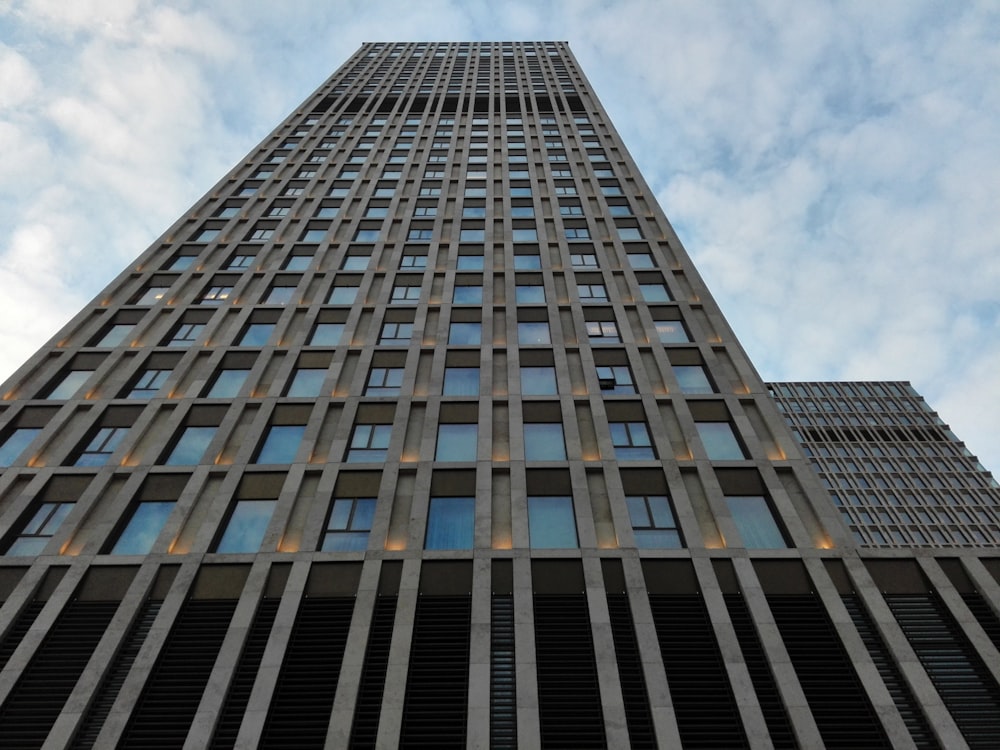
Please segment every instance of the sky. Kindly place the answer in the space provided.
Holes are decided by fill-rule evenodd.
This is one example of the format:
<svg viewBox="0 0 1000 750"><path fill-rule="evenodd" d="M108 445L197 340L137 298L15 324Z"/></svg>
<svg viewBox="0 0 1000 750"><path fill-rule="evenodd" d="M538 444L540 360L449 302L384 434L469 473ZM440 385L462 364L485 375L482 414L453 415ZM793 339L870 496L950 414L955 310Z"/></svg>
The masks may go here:
<svg viewBox="0 0 1000 750"><path fill-rule="evenodd" d="M651 0L173 0L0 0L0 380L8 377L366 41L566 39L739 338L765 380L909 379L987 467L1000 472L1000 96L1000 4L991 1Z"/></svg>

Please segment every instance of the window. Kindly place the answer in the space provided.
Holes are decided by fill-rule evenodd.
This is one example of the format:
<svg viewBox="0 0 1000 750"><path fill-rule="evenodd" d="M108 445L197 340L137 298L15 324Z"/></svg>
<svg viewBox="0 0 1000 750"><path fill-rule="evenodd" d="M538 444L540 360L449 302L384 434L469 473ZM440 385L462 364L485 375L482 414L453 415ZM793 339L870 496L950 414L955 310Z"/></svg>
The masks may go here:
<svg viewBox="0 0 1000 750"><path fill-rule="evenodd" d="M216 229L204 229L195 237L193 241L203 243L209 242L216 238L220 234L220 230Z"/></svg>
<svg viewBox="0 0 1000 750"><path fill-rule="evenodd" d="M317 243L322 242L325 238L328 230L325 228L310 228L305 231L300 239L302 242L313 243Z"/></svg>
<svg viewBox="0 0 1000 750"><path fill-rule="evenodd" d="M345 327L345 323L333 322L319 322L314 327L308 343L313 346L332 346L338 344L342 336Z"/></svg>
<svg viewBox="0 0 1000 750"><path fill-rule="evenodd" d="M532 548L541 549L569 549L578 547L575 517L572 496L529 496L527 500L529 528L529 543Z"/></svg>
<svg viewBox="0 0 1000 750"><path fill-rule="evenodd" d="M725 496L726 503L745 548L752 549L769 549L786 547L787 543L766 498L762 496Z"/></svg>
<svg viewBox="0 0 1000 750"><path fill-rule="evenodd" d="M690 338L684 324L679 320L658 320L654 321L656 330L661 343L669 344L676 343L688 343Z"/></svg>
<svg viewBox="0 0 1000 750"><path fill-rule="evenodd" d="M512 231L512 240L515 242L537 242L537 230L532 228L528 229L522 228L514 228Z"/></svg>
<svg viewBox="0 0 1000 750"><path fill-rule="evenodd" d="M540 395L554 395L558 393L555 368L551 366L520 366L521 395L535 396Z"/></svg>
<svg viewBox="0 0 1000 750"><path fill-rule="evenodd" d="M174 501L143 501L134 506L131 517L110 551L111 554L134 555L148 554L164 526L175 505Z"/></svg>
<svg viewBox="0 0 1000 750"><path fill-rule="evenodd" d="M745 458L743 450L729 422L696 422L695 425L709 458L713 460L741 460Z"/></svg>
<svg viewBox="0 0 1000 750"><path fill-rule="evenodd" d="M127 337L131 334L134 328L134 324L128 323L113 324L106 329L100 339L93 345L99 347L113 347L118 346L124 342Z"/></svg>
<svg viewBox="0 0 1000 750"><path fill-rule="evenodd" d="M226 285L214 285L206 289L202 295L199 304L214 305L219 305L225 302L231 295L234 287Z"/></svg>
<svg viewBox="0 0 1000 750"><path fill-rule="evenodd" d="M241 346L265 346L270 337L275 327L274 323L267 322L265 323L250 323L245 329L238 343Z"/></svg>
<svg viewBox="0 0 1000 750"><path fill-rule="evenodd" d="M328 304L335 305L349 305L353 304L357 296L360 287L356 285L344 285L335 285L331 290L328 300Z"/></svg>
<svg viewBox="0 0 1000 750"><path fill-rule="evenodd" d="M409 322L387 322L383 324L379 340L379 344L389 344L393 345L404 344L408 344L412 337L413 328L413 324Z"/></svg>
<svg viewBox="0 0 1000 750"><path fill-rule="evenodd" d="M517 323L518 335L518 343L521 345L531 345L550 344L551 340L548 323L544 321L535 321L523 322Z"/></svg>
<svg viewBox="0 0 1000 750"><path fill-rule="evenodd" d="M483 270L484 264L484 259L482 255L460 254L458 257L456 266L458 270Z"/></svg>
<svg viewBox="0 0 1000 750"><path fill-rule="evenodd" d="M510 213L511 217L516 218L534 218L534 210L532 206L528 205L529 206L512 206Z"/></svg>
<svg viewBox="0 0 1000 750"><path fill-rule="evenodd" d="M166 342L166 346L181 347L190 346L196 342L200 337L205 328L205 324L201 323L181 323Z"/></svg>
<svg viewBox="0 0 1000 750"><path fill-rule="evenodd" d="M197 259L197 256L191 255L178 255L173 258L168 267L169 270L178 271L186 270L192 266Z"/></svg>
<svg viewBox="0 0 1000 750"><path fill-rule="evenodd" d="M223 206L213 215L216 217L226 219L234 217L238 215L240 211L240 207L236 206Z"/></svg>
<svg viewBox="0 0 1000 750"><path fill-rule="evenodd" d="M268 292L265 300L263 300L263 304L268 304L285 305L292 301L296 288L295 286L272 286Z"/></svg>
<svg viewBox="0 0 1000 750"><path fill-rule="evenodd" d="M313 255L297 254L288 257L283 267L284 270L293 271L304 271L310 266L313 260Z"/></svg>
<svg viewBox="0 0 1000 750"><path fill-rule="evenodd" d="M565 230L566 239L571 241L576 240L590 240L590 235L588 228L578 227L567 227Z"/></svg>
<svg viewBox="0 0 1000 750"><path fill-rule="evenodd" d="M373 367L370 372L364 394L368 396L394 396L399 395L405 369L401 367Z"/></svg>
<svg viewBox="0 0 1000 750"><path fill-rule="evenodd" d="M194 465L200 463L217 430L217 426L186 426L183 430L170 452L164 461L164 465Z"/></svg>
<svg viewBox="0 0 1000 750"><path fill-rule="evenodd" d="M609 214L614 217L631 216L633 215L629 205L620 203L616 204L611 204L608 206Z"/></svg>
<svg viewBox="0 0 1000 750"><path fill-rule="evenodd" d="M663 495L652 496L626 496L626 503L637 547L642 548L679 548L683 546L668 496Z"/></svg>
<svg viewBox="0 0 1000 750"><path fill-rule="evenodd" d="M296 368L285 395L289 397L315 397L320 395L327 372L326 368Z"/></svg>
<svg viewBox="0 0 1000 750"><path fill-rule="evenodd" d="M473 497L433 497L430 501L425 545L425 549L472 549L474 539L475 501Z"/></svg>
<svg viewBox="0 0 1000 750"><path fill-rule="evenodd" d="M398 286L392 288L390 299L390 303L400 303L415 302L419 300L421 292L421 286L412 285Z"/></svg>
<svg viewBox="0 0 1000 750"><path fill-rule="evenodd" d="M453 304L464 304L481 305L483 301L483 289L481 285L456 285L454 289L453 300Z"/></svg>
<svg viewBox="0 0 1000 750"><path fill-rule="evenodd" d="M361 424L355 425L346 457L346 462L385 462L387 455L387 451L392 431L392 424Z"/></svg>
<svg viewBox="0 0 1000 750"><path fill-rule="evenodd" d="M607 291L603 284L578 284L578 292L581 300L585 302L594 301L607 301Z"/></svg>
<svg viewBox="0 0 1000 750"><path fill-rule="evenodd" d="M562 423L549 423L533 422L524 424L524 443L525 459L531 461L559 461L566 460L566 454Z"/></svg>
<svg viewBox="0 0 1000 750"><path fill-rule="evenodd" d="M433 229L410 229L406 238L410 241L430 241L433 236Z"/></svg>
<svg viewBox="0 0 1000 750"><path fill-rule="evenodd" d="M260 464L289 464L293 463L305 431L305 425L271 425L265 437L254 462Z"/></svg>
<svg viewBox="0 0 1000 750"><path fill-rule="evenodd" d="M615 321L587 321L586 325L588 337L591 343L620 343L621 340L617 326Z"/></svg>
<svg viewBox="0 0 1000 750"><path fill-rule="evenodd" d="M255 259L256 255L239 254L235 254L227 260L226 268L229 270L244 270L251 267Z"/></svg>
<svg viewBox="0 0 1000 750"><path fill-rule="evenodd" d="M354 242L365 243L373 243L377 241L380 233L380 229L369 229L361 228L356 231L353 240Z"/></svg>
<svg viewBox="0 0 1000 750"><path fill-rule="evenodd" d="M460 241L465 242L485 242L485 229L460 229Z"/></svg>
<svg viewBox="0 0 1000 750"><path fill-rule="evenodd" d="M10 433L0 448L0 467L6 467L12 465L17 458L40 433L42 428L26 427L16 429Z"/></svg>
<svg viewBox="0 0 1000 750"><path fill-rule="evenodd" d="M650 269L655 268L655 264L651 255L647 253L627 253L626 257L629 264L633 269Z"/></svg>
<svg viewBox="0 0 1000 750"><path fill-rule="evenodd" d="M644 422L610 422L609 427L616 456L620 460L638 460L655 459L655 455L647 426Z"/></svg>
<svg viewBox="0 0 1000 750"><path fill-rule="evenodd" d="M62 400L72 398L93 373L93 370L70 370L64 374L62 378L48 393L47 398L53 400Z"/></svg>
<svg viewBox="0 0 1000 750"><path fill-rule="evenodd" d="M595 269L599 267L598 261L596 255L592 253L572 253L570 257L571 259L571 266L574 268L580 268Z"/></svg>
<svg viewBox="0 0 1000 750"><path fill-rule="evenodd" d="M640 289L642 297L645 302L669 302L671 299L669 292L664 284L660 283L640 283Z"/></svg>
<svg viewBox="0 0 1000 750"><path fill-rule="evenodd" d="M97 430L75 460L74 466L97 466L105 464L128 432L129 427L121 427L105 426Z"/></svg>
<svg viewBox="0 0 1000 750"><path fill-rule="evenodd" d="M480 387L480 371L478 367L445 367L442 395L463 396L478 396Z"/></svg>
<svg viewBox="0 0 1000 750"><path fill-rule="evenodd" d="M713 393L715 390L703 366L701 365L674 365L672 369L678 381L679 386L682 393L697 394Z"/></svg>
<svg viewBox="0 0 1000 750"><path fill-rule="evenodd" d="M514 259L514 268L517 270L537 270L541 268L540 256L536 254L515 254Z"/></svg>
<svg viewBox="0 0 1000 750"><path fill-rule="evenodd" d="M423 269L427 267L427 256L423 254L404 254L401 258L400 265L400 269Z"/></svg>
<svg viewBox="0 0 1000 750"><path fill-rule="evenodd" d="M618 226L617 231L620 239L624 241L637 241L643 239L642 233L638 227L626 227Z"/></svg>
<svg viewBox="0 0 1000 750"><path fill-rule="evenodd" d="M480 345L481 341L481 322L451 322L449 329L449 334L448 343L452 345Z"/></svg>
<svg viewBox="0 0 1000 750"><path fill-rule="evenodd" d="M225 530L218 542L214 551L218 553L235 553L258 552L262 543L276 503L276 500L239 500L235 504L227 522Z"/></svg>
<svg viewBox="0 0 1000 750"><path fill-rule="evenodd" d="M347 271L363 271L367 268L371 260L371 255L365 254L348 254L341 263L340 269Z"/></svg>
<svg viewBox="0 0 1000 750"><path fill-rule="evenodd" d="M477 456L478 425L474 424L443 423L438 425L438 433L435 460L442 461L475 461Z"/></svg>
<svg viewBox="0 0 1000 750"><path fill-rule="evenodd" d="M6 555L18 556L37 555L41 553L46 545L58 530L62 523L73 508L74 502L44 502L37 509L7 550Z"/></svg>
<svg viewBox="0 0 1000 750"><path fill-rule="evenodd" d="M636 392L634 381L628 365L613 365L611 366L600 366L596 368L601 391L605 394L632 394Z"/></svg>
<svg viewBox="0 0 1000 750"><path fill-rule="evenodd" d="M260 241L262 242L271 239L274 233L274 229L258 228L253 230L248 239L251 241ZM288 192L295 189L291 188L285 191L284 195L295 195L296 193Z"/></svg>
<svg viewBox="0 0 1000 750"><path fill-rule="evenodd" d="M319 208L315 214L315 218L322 218L326 219L335 218L339 213L339 206L335 205L324 205L319 207Z"/></svg>
<svg viewBox="0 0 1000 750"><path fill-rule="evenodd" d="M463 218L484 218L486 214L485 206L475 205L467 205L469 204L463 206L462 215Z"/></svg>
<svg viewBox="0 0 1000 750"><path fill-rule="evenodd" d="M208 391L205 395L210 398L232 398L238 395L250 373L250 369L237 369L224 369L220 370Z"/></svg>
<svg viewBox="0 0 1000 750"><path fill-rule="evenodd" d="M336 498L333 502L321 545L321 551L335 551L344 552L363 551L367 548L369 534L372 527L376 505L376 498L367 497L365 498Z"/></svg>
<svg viewBox="0 0 1000 750"><path fill-rule="evenodd" d="M516 285L515 292L515 297L517 305L545 303L545 287L539 284L523 285Z"/></svg>
<svg viewBox="0 0 1000 750"><path fill-rule="evenodd" d="M143 290L141 293L131 304L147 306L154 304L163 298L167 292L169 288L168 286L150 286Z"/></svg>
<svg viewBox="0 0 1000 750"><path fill-rule="evenodd" d="M139 374L131 388L125 396L126 398L137 399L151 398L161 389L171 374L171 370L167 369L147 369Z"/></svg>

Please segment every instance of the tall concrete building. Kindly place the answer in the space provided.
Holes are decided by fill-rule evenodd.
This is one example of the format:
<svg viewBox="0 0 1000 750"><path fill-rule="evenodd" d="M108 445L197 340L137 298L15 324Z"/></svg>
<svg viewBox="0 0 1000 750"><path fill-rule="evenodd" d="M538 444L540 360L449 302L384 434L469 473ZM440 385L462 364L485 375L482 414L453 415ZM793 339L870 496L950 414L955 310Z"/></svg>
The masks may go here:
<svg viewBox="0 0 1000 750"><path fill-rule="evenodd" d="M4 385L0 417L0 747L11 748L779 748L995 748L1000 745L1000 563L993 512L968 522L986 537L948 535L919 546L911 523L900 539L877 536L849 510L846 520L731 331L565 43L366 44Z"/></svg>

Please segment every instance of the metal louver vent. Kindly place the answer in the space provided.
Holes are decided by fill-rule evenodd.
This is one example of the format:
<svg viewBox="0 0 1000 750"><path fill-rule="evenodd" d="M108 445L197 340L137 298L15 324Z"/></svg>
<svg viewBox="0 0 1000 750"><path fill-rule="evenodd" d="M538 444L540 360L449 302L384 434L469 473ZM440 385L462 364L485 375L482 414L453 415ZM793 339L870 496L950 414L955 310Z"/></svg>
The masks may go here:
<svg viewBox="0 0 1000 750"><path fill-rule="evenodd" d="M747 743L741 720L711 623L701 595L650 595L650 604L679 731L684 750L708 750L746 748Z"/></svg>
<svg viewBox="0 0 1000 750"><path fill-rule="evenodd" d="M512 595L493 594L491 605L491 632L490 733L490 750L516 750L517 745L514 607Z"/></svg>
<svg viewBox="0 0 1000 750"><path fill-rule="evenodd" d="M41 644L0 711L0 746L7 750L30 750L41 747L109 624L118 606L118 602L74 600L67 605Z"/></svg>
<svg viewBox="0 0 1000 750"><path fill-rule="evenodd" d="M259 750L304 750L324 747L332 708L355 601L353 597L314 598L302 599L290 637L269 710L261 740L258 746Z"/></svg>
<svg viewBox="0 0 1000 750"><path fill-rule="evenodd" d="M962 594L965 603L996 648L1000 650L1000 621L984 597L978 593Z"/></svg>
<svg viewBox="0 0 1000 750"><path fill-rule="evenodd" d="M798 744L793 732L779 691L745 601L740 594L724 594L725 602L772 742L775 750L796 750Z"/></svg>
<svg viewBox="0 0 1000 750"><path fill-rule="evenodd" d="M416 607L402 720L400 747L404 750L416 748L434 748L438 750L449 748L465 749L466 745L470 631L471 627L471 597L420 595Z"/></svg>
<svg viewBox="0 0 1000 750"><path fill-rule="evenodd" d="M0 670L4 667L21 642L35 620L45 605L45 601L35 600L26 605L10 629L0 643Z"/></svg>
<svg viewBox="0 0 1000 750"><path fill-rule="evenodd" d="M214 750L227 750L235 746L241 724L280 602L280 598L265 598L260 602L231 682L227 696L219 717L210 747Z"/></svg>
<svg viewBox="0 0 1000 750"><path fill-rule="evenodd" d="M362 672L355 709L349 745L350 750L375 750L394 622L397 600L396 596L379 596L376 601L369 631Z"/></svg>
<svg viewBox="0 0 1000 750"><path fill-rule="evenodd" d="M160 748L172 750L183 746L236 606L236 600L188 600L182 608L142 692L118 749L153 750Z"/></svg>
<svg viewBox="0 0 1000 750"><path fill-rule="evenodd" d="M623 594L607 594L610 621L622 691L628 732L632 750L656 750L655 732L653 727L646 685L632 617L627 595Z"/></svg>
<svg viewBox="0 0 1000 750"><path fill-rule="evenodd" d="M933 734L909 687L906 683L887 648L881 639L868 613L857 595L843 596L844 604L897 708L918 750L938 750L940 746Z"/></svg>
<svg viewBox="0 0 1000 750"><path fill-rule="evenodd" d="M545 750L587 750L606 747L602 710L587 601L585 595L534 595L534 616L541 747Z"/></svg>
<svg viewBox="0 0 1000 750"><path fill-rule="evenodd" d="M937 597L926 594L892 594L885 597L890 608L968 744L974 750L994 750L1000 746L1000 691L980 658L969 644L956 623Z"/></svg>
<svg viewBox="0 0 1000 750"><path fill-rule="evenodd" d="M889 749L888 741L840 640L819 601L813 595L774 595L768 597L768 603L822 738L828 750Z"/></svg>

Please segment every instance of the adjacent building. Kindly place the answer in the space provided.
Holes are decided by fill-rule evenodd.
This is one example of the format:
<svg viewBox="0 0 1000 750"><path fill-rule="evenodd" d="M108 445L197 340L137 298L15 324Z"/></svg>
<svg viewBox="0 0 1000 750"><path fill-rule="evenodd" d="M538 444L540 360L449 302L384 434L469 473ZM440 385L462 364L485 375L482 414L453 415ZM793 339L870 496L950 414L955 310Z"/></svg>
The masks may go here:
<svg viewBox="0 0 1000 750"><path fill-rule="evenodd" d="M776 401L751 365L565 43L367 43L4 385L0 421L0 746L6 748L898 748L995 748L1000 742L1000 574L994 488L906 385L886 383L884 396L915 407L877 432L851 421L875 419L873 403L849 401L864 384L776 384ZM828 398L844 422L797 419ZM895 494L915 519L907 521L877 477L903 477ZM917 456L892 450L906 440L932 446ZM841 445L854 454L856 471L835 465Z"/></svg>

